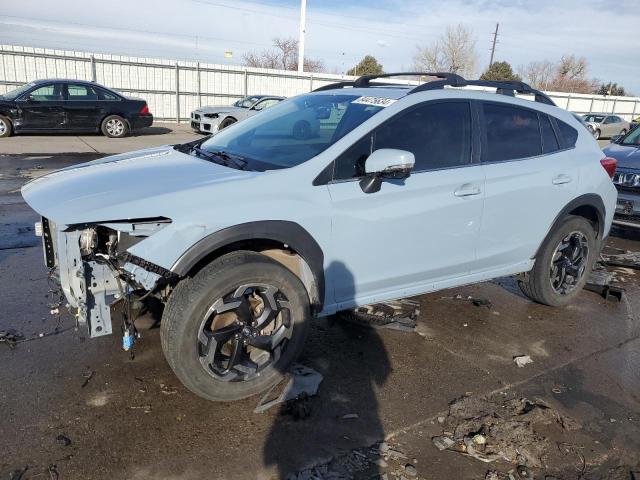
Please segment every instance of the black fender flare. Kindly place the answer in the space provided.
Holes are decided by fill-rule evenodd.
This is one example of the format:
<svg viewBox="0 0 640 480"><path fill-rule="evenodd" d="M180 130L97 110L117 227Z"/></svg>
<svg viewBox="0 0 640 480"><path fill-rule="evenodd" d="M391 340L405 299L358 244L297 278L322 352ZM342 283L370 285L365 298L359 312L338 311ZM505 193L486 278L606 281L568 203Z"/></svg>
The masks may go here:
<svg viewBox="0 0 640 480"><path fill-rule="evenodd" d="M571 212L577 208L586 206L595 208L598 220L598 240L603 241L604 226L606 215L606 211L603 200L599 195L590 193L581 195L575 198L566 205L556 216L543 240L535 253L533 258L537 257L538 253L544 242L549 235L555 228L559 222Z"/></svg>
<svg viewBox="0 0 640 480"><path fill-rule="evenodd" d="M217 231L203 238L189 248L171 267L171 271L182 277L187 276L192 269L201 261L213 253L227 246L238 242L250 240L271 240L287 245L302 257L309 267L314 277L316 292L309 292L315 312L321 311L324 300L325 290L324 267L324 255L322 249L310 233L297 223L289 221L277 220L268 220L240 224Z"/></svg>

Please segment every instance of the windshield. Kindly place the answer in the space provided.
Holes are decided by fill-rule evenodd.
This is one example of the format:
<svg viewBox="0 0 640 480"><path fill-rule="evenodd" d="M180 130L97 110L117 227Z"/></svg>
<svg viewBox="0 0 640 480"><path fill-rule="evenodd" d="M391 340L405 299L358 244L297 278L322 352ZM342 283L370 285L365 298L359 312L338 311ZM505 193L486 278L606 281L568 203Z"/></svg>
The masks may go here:
<svg viewBox="0 0 640 480"><path fill-rule="evenodd" d="M242 122L221 131L204 142L200 148L209 152L221 152L245 160L252 169L266 170L292 167L305 162L323 151L383 108L363 101L355 102L362 97L352 94L310 94L296 97L282 102Z"/></svg>
<svg viewBox="0 0 640 480"><path fill-rule="evenodd" d="M2 95L4 97L11 100L15 99L25 92L30 89L36 85L35 83L28 83L17 88L9 91Z"/></svg>
<svg viewBox="0 0 640 480"><path fill-rule="evenodd" d="M620 143L621 145L630 146L635 146L640 147L640 127L637 127L625 136Z"/></svg>
<svg viewBox="0 0 640 480"><path fill-rule="evenodd" d="M590 115L588 114L583 116L584 120L587 122L601 123L603 121L604 117L604 115Z"/></svg>
<svg viewBox="0 0 640 480"><path fill-rule="evenodd" d="M244 108L249 108L261 98L263 98L259 96L248 96L241 99L234 103L234 106Z"/></svg>

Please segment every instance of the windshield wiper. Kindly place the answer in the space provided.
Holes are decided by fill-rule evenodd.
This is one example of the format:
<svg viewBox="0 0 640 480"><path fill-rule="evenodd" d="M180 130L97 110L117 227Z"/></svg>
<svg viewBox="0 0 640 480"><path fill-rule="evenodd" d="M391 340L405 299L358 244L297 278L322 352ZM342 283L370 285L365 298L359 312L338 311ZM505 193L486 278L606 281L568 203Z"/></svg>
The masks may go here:
<svg viewBox="0 0 640 480"><path fill-rule="evenodd" d="M223 151L217 151L211 152L200 148L196 146L192 147L192 149L196 154L202 157L206 158L224 166L230 167L234 167L241 170L246 170L248 162L240 157L231 156Z"/></svg>

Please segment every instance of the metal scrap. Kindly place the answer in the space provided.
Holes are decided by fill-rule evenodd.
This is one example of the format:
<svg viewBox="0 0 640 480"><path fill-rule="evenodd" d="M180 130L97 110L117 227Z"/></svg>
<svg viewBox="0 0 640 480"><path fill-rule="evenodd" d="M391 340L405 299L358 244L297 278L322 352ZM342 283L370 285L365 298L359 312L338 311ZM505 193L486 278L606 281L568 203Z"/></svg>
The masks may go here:
<svg viewBox="0 0 640 480"><path fill-rule="evenodd" d="M305 401L310 397L316 395L320 384L324 378L322 374L311 368L296 363L291 369L287 377L288 378L281 392L274 399L274 389L284 383L281 382L270 389L261 399L259 403L255 408L254 413L262 413L276 405L284 403L286 408L294 415L294 418L303 418L308 415L308 406Z"/></svg>
<svg viewBox="0 0 640 480"><path fill-rule="evenodd" d="M404 331L415 331L416 324L416 320L420 314L420 303L412 300L404 299L400 300L361 306L354 309L339 312L339 316L344 320L353 323L377 329L390 329Z"/></svg>

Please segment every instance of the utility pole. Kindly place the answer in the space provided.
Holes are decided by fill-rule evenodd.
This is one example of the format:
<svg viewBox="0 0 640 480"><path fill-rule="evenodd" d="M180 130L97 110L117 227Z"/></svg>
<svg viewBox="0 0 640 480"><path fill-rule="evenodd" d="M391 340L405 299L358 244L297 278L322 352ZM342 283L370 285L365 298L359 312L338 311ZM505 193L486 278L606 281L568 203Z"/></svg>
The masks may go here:
<svg viewBox="0 0 640 480"><path fill-rule="evenodd" d="M298 72L302 73L304 69L304 56L305 38L306 10L306 0L301 0L300 19L299 33L298 50Z"/></svg>
<svg viewBox="0 0 640 480"><path fill-rule="evenodd" d="M493 64L495 51L496 44L498 35L499 23L498 24L497 22L495 31L493 35L493 39L489 67Z"/></svg>

